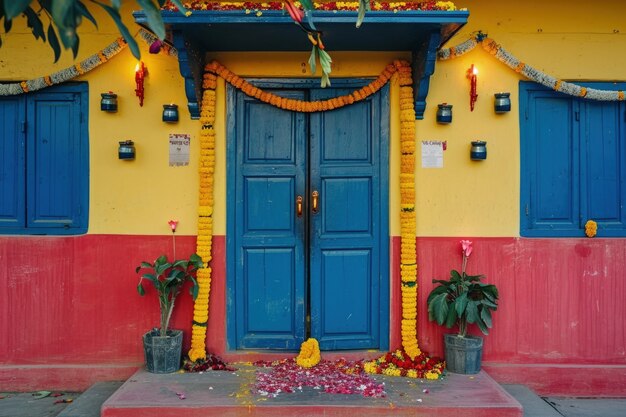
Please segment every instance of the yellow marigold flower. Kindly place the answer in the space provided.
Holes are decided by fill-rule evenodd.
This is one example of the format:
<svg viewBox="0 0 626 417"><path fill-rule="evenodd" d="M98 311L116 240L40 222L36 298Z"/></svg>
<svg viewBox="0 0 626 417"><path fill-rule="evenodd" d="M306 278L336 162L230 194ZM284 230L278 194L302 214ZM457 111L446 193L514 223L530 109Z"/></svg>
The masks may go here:
<svg viewBox="0 0 626 417"><path fill-rule="evenodd" d="M587 237L591 238L597 235L597 224L596 222L592 220L588 220L585 225L585 233Z"/></svg>

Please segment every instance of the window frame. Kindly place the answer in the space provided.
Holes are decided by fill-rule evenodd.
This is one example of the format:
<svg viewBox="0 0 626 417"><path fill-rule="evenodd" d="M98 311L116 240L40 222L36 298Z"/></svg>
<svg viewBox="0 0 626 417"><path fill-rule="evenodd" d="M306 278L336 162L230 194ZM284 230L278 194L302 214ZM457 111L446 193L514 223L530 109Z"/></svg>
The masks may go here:
<svg viewBox="0 0 626 417"><path fill-rule="evenodd" d="M589 113L587 100L557 92L531 81L519 81L520 153L520 237L552 238L585 237L585 224L589 210L588 172L589 165L587 148L589 136L588 127L591 120ZM571 110L570 128L573 153L571 162L575 169L572 173L572 187L576 193L575 200L578 207L573 207L577 217L577 227L559 227L558 223L545 223L538 228L534 215L537 209L533 205L533 187L537 187L536 170L537 158L531 158L536 141L531 140L536 121L532 117L531 105L533 99L539 94L570 101ZM617 139L619 143L620 160L618 180L621 200L626 201L626 106L624 101L617 101ZM626 237L626 204L622 204L621 214L622 223L620 227L611 227L609 223L598 221L598 235L602 237ZM585 82L578 84L586 87L607 90L626 90L626 82Z"/></svg>
<svg viewBox="0 0 626 417"><path fill-rule="evenodd" d="M18 165L24 177L17 179L17 185L22 187L21 195L17 197L23 199L19 205L23 211L19 215L20 226L6 226L0 225L0 235L49 235L53 236L74 235L79 235L87 233L89 220L89 129L88 125L89 105L89 87L87 82L68 82L38 91L18 96L18 112L17 116L22 115L24 119L16 122L22 126L16 136L22 141ZM32 187L34 171L42 167L33 164L34 159L33 155L36 137L34 136L36 119L35 115L30 112L37 102L49 95L62 95L69 94L78 97L77 110L78 114L77 126L72 127L76 132L79 148L73 158L74 166L72 182L72 194L78 194L70 196L73 200L70 207L72 222L69 226L61 221L55 227L54 220L41 222L41 225L30 225L33 221L32 200L35 193ZM15 98L16 96L6 98Z"/></svg>

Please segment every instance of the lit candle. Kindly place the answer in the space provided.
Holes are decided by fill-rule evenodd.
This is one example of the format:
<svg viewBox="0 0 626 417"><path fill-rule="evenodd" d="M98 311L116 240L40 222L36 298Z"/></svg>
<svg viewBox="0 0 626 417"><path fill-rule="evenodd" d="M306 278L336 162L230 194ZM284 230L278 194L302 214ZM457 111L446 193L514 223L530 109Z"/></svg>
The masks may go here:
<svg viewBox="0 0 626 417"><path fill-rule="evenodd" d="M467 76L470 80L470 107L472 112L474 110L474 106L478 96L477 93L477 78L478 70L474 67L474 63L470 67L467 72Z"/></svg>
<svg viewBox="0 0 626 417"><path fill-rule="evenodd" d="M143 106L144 92L144 78L147 72L147 70L143 63L144 62L138 62L135 68L135 77L136 87L135 92L137 97L139 98L140 106Z"/></svg>

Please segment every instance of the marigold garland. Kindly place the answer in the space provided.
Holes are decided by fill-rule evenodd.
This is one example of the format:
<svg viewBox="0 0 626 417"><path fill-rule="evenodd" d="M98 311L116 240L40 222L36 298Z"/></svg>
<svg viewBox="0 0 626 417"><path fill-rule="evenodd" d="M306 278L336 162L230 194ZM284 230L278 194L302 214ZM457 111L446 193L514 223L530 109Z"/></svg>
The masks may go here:
<svg viewBox="0 0 626 417"><path fill-rule="evenodd" d="M450 48L441 49L438 53L438 60L447 60L455 58L471 51L479 44L488 52L517 73L518 73L529 79L556 91L573 96L600 101L625 101L624 91L618 90L604 90L584 87L579 85L561 80L547 74L519 60L507 51L500 45L479 31L475 36L460 44Z"/></svg>
<svg viewBox="0 0 626 417"><path fill-rule="evenodd" d="M443 366L440 361L427 358L419 348L417 338L417 278L415 199L415 123L412 71L409 62L397 60L387 66L378 77L366 86L350 94L321 101L308 101L287 99L255 87L216 61L207 64L203 81L204 92L201 111L201 138L199 228L197 252L206 262L210 261L210 249L213 199L212 190L215 155L214 151L215 93L218 76L247 95L279 108L300 112L316 112L336 109L365 99L380 89L396 74L400 88L401 162L400 179L401 269L402 311L401 331L403 352L406 360L415 361L416 367L424 360L431 364L430 374L420 373L417 368L405 376L424 377L438 377ZM192 361L205 355L206 321L208 317L208 297L210 285L210 268L198 271L198 280L201 292L194 306L194 324L192 332L192 348L189 354ZM319 345L315 339L310 339L303 343L298 363L302 366L314 366L319 360ZM382 369L379 362L375 367L371 362L367 372L374 373ZM208 282L206 291L203 284L205 276Z"/></svg>
<svg viewBox="0 0 626 417"><path fill-rule="evenodd" d="M283 1L267 2L235 2L201 1L196 0L189 2L183 2L183 6L188 10L201 11L222 11L241 10L246 12L247 14L253 11L257 12L265 10L281 10L285 7ZM426 11L432 10L449 11L458 10L452 1L429 1L387 2L371 1L371 11L405 11L409 10ZM359 2L337 2L328 1L324 2L313 2L314 10L333 11L356 11L359 7ZM178 11L176 5L169 1L162 8L163 10L174 11ZM300 2L295 2L296 7L301 8Z"/></svg>
<svg viewBox="0 0 626 417"><path fill-rule="evenodd" d="M592 220L588 220L585 225L585 233L587 237L592 238L596 236L597 232L597 224L596 222Z"/></svg>
<svg viewBox="0 0 626 417"><path fill-rule="evenodd" d="M205 268L199 269L197 273L197 280L199 288L199 292L194 304L191 345L188 355L190 360L194 362L200 359L206 359L206 335L208 319L211 278L211 269L208 265L212 259L213 201L213 190L215 163L215 130L216 76L210 73L205 73L203 83L205 90L202 97L200 118L201 126L200 137L199 186L198 226L196 254L200 255L205 263Z"/></svg>
<svg viewBox="0 0 626 417"><path fill-rule="evenodd" d="M296 363L300 366L304 368L310 368L317 365L321 359L321 354L318 341L314 338L309 338L301 344L300 354L296 358Z"/></svg>

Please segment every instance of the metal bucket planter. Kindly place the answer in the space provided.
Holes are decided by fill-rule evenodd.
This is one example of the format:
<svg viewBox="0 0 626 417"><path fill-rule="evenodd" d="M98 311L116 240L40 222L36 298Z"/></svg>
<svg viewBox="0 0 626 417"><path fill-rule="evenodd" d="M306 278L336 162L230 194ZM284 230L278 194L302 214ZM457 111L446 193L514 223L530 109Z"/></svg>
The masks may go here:
<svg viewBox="0 0 626 417"><path fill-rule="evenodd" d="M479 372L481 368L481 364L483 341L482 337L472 336L459 337L457 334L444 334L445 355L446 367L448 371L461 374L475 374Z"/></svg>
<svg viewBox="0 0 626 417"><path fill-rule="evenodd" d="M181 363L182 344L183 334L182 330L169 330L166 337L161 337L158 329L154 329L143 335L144 351L146 364L148 372L160 374L176 372L180 369Z"/></svg>

